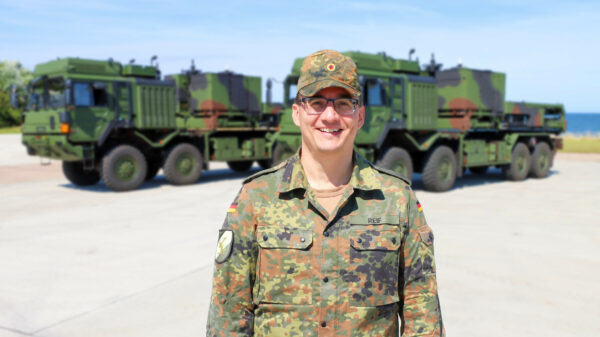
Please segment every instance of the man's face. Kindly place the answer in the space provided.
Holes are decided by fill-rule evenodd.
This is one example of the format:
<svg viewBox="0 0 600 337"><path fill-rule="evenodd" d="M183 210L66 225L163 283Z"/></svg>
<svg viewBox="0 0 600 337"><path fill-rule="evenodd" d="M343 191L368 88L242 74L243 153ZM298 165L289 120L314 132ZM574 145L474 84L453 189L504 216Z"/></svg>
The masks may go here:
<svg viewBox="0 0 600 337"><path fill-rule="evenodd" d="M309 151L315 155L324 154L351 153L354 140L358 131L364 122L364 107L360 106L354 114L350 115L340 115L335 110L332 102L329 102L326 109L321 114L309 114L307 110L309 107L302 103L292 105L294 123L301 129L303 151ZM350 97L347 91L339 87L328 87L317 92L314 96L330 99L335 99L345 97Z"/></svg>

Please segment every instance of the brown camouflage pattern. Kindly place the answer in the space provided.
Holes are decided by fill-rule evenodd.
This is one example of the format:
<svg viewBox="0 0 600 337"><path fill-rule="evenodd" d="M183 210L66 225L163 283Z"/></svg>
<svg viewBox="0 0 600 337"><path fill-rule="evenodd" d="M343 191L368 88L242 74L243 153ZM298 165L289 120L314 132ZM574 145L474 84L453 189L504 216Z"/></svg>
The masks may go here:
<svg viewBox="0 0 600 337"><path fill-rule="evenodd" d="M360 97L361 93L361 89L359 84L356 65L351 58L333 50L321 50L310 55L305 58L301 68L301 73L298 82L298 91L304 96L309 97L314 95L321 90L328 87L341 87L345 89L356 98Z"/></svg>
<svg viewBox="0 0 600 337"><path fill-rule="evenodd" d="M524 116L521 118L516 118L517 120L521 121L526 125L532 127L543 127L543 108L535 106L529 106L525 103L517 103L507 102L507 105L513 105L513 108L506 113L511 115Z"/></svg>
<svg viewBox="0 0 600 337"><path fill-rule="evenodd" d="M226 261L215 264L212 293L206 336L399 336L445 336L437 291L432 233L408 183L393 173L375 167L355 153L351 184L331 217L319 203L308 183L297 153L286 162L248 178L234 202L238 209L228 214L221 231L233 233L232 253Z"/></svg>
<svg viewBox="0 0 600 337"><path fill-rule="evenodd" d="M203 121L208 129L216 129L219 125L219 119L226 114L227 107L221 103L211 100L204 100L200 105L200 111L208 112L210 113L204 113L200 115Z"/></svg>
<svg viewBox="0 0 600 337"><path fill-rule="evenodd" d="M486 70L469 69L460 67L440 71L435 74L436 80L438 84L438 110L477 110L488 111L494 114L498 114L503 111L503 107L505 92L505 74Z"/></svg>

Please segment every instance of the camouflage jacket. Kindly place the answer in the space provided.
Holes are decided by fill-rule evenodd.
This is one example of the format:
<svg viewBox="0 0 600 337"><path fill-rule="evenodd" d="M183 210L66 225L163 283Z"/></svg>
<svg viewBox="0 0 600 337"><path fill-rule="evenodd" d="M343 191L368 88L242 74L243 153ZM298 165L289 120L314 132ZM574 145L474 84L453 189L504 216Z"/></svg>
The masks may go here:
<svg viewBox="0 0 600 337"><path fill-rule="evenodd" d="M351 186L342 197L331 222L327 220L327 212L321 207L308 183L297 154L286 162L248 178L231 207L221 230L217 252L206 336L398 336L399 331L405 336L444 336L436 282L432 232L409 185L394 173L374 167L362 157L355 155Z"/></svg>

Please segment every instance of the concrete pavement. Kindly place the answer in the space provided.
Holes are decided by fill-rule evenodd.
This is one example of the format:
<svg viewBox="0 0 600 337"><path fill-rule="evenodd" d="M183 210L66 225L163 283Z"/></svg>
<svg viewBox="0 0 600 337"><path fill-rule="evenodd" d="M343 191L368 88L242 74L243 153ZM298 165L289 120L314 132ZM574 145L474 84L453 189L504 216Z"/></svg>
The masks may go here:
<svg viewBox="0 0 600 337"><path fill-rule="evenodd" d="M101 184L90 188L77 188L62 178L58 161L41 167L37 158L26 156L18 135L2 135L0 141L3 156L0 163L0 336L61 336L204 336L216 239L227 208L237 192L244 175L234 173L221 164L213 164L196 185L182 187L171 187L161 175L138 191L114 193ZM559 156L549 178L515 183L504 181L498 170L482 177L467 175L449 192L440 194L425 192L418 178L414 185L428 221L434 230L439 289L447 336L600 336L600 176L600 160L593 156Z"/></svg>

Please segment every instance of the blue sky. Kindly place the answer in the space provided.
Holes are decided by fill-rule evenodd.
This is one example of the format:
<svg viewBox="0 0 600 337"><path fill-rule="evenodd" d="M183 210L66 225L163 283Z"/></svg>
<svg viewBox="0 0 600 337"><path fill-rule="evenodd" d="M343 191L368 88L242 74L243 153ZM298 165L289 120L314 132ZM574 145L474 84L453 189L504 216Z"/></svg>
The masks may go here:
<svg viewBox="0 0 600 337"><path fill-rule="evenodd" d="M432 52L445 67L455 66L460 58L466 67L501 71L507 73L507 99L554 103L564 103L568 112L600 112L600 59L600 1L496 1L455 0L450 2L406 0L400 1L273 1L269 0L241 1L48 1L0 1L0 60L18 60L31 70L36 64L60 57L72 56L99 59L113 58L124 63L135 57L138 63L148 63L152 55L157 54L163 74L175 73L188 67L193 57L198 68L207 71L233 70L237 72L282 80L290 70L294 58L325 48L371 52L384 51L395 58L407 58L409 48L414 48L422 64L428 62ZM282 92L278 85L273 98L281 98Z"/></svg>

